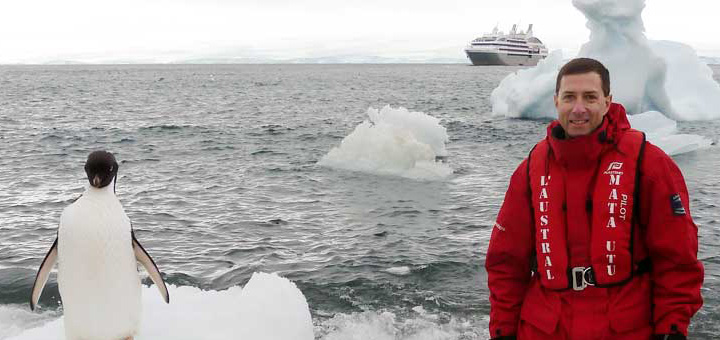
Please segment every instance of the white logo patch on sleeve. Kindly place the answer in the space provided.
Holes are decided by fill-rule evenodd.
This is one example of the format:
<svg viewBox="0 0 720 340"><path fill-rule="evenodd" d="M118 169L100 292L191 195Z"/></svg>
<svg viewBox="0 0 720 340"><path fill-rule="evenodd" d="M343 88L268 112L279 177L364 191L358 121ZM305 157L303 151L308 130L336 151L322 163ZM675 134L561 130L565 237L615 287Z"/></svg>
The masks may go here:
<svg viewBox="0 0 720 340"><path fill-rule="evenodd" d="M681 200L681 196L679 194L675 194L671 196L671 208L673 211L674 215L678 215L679 216L684 215L687 213L686 212L683 205Z"/></svg>

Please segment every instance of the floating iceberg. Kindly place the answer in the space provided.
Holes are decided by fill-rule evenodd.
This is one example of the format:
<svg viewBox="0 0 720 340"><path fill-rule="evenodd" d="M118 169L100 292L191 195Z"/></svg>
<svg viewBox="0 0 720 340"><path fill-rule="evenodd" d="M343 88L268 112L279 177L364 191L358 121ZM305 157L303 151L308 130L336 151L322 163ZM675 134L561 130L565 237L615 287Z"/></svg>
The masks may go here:
<svg viewBox="0 0 720 340"><path fill-rule="evenodd" d="M550 53L547 58L540 61L536 67L523 69L509 75L503 79L497 88L492 91L491 98L493 105L493 115L497 115L515 118L543 118L556 116L553 101L557 72L563 64L563 58L562 51L557 50Z"/></svg>
<svg viewBox="0 0 720 340"><path fill-rule="evenodd" d="M677 123L666 117L661 113L656 111L650 111L628 117L632 127L646 133L646 137L648 141L657 146L671 156L709 147L713 144L712 140L702 136L686 134L675 134L677 130Z"/></svg>
<svg viewBox="0 0 720 340"><path fill-rule="evenodd" d="M720 118L720 86L712 77L712 71L689 46L680 43L667 41L650 41L645 37L641 13L645 5L645 0L573 0L573 5L584 13L588 20L587 26L591 31L590 40L581 47L578 57L589 57L601 61L610 71L612 92L614 101L622 104L630 115L650 111L657 111L674 120L704 120ZM545 62L532 69L521 70L506 77L492 93L493 114L511 117L536 118L555 118L555 111L551 96L556 88L554 80L563 62L557 57L548 57ZM543 98L530 98L536 96L546 96Z"/></svg>
<svg viewBox="0 0 720 340"><path fill-rule="evenodd" d="M647 40L641 15L645 5L645 0L573 0L573 5L587 17L587 27L591 30L590 40L581 47L578 57L589 57L599 60L610 70L612 101L622 104L630 115L646 112L660 112L666 117L676 120L707 120L720 118L720 85L712 77L712 71L689 46L676 42ZM535 68L522 70L507 76L491 94L494 115L525 118L556 118L556 113L552 99L555 89L555 80L558 70L564 63L561 56L550 56ZM663 142L657 135L652 139L669 154L676 154L707 146L710 141L700 136L684 135L680 137L664 136ZM633 124L634 128L644 130L642 126Z"/></svg>
<svg viewBox="0 0 720 340"><path fill-rule="evenodd" d="M449 139L445 128L440 125L438 119L421 112L411 112L401 107L396 109L386 106L379 110L370 107L367 112L368 119L361 123L347 136L342 140L340 146L332 149L317 163L322 166L383 175L390 175L418 179L439 179L444 178L452 174L452 169L444 163L436 161L436 157L443 157L447 156L445 144Z"/></svg>

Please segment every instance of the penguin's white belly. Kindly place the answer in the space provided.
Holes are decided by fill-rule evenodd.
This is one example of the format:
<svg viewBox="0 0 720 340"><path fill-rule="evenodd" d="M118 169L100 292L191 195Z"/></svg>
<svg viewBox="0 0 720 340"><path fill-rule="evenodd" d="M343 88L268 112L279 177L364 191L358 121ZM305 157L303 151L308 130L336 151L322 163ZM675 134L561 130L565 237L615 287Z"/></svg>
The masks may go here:
<svg viewBox="0 0 720 340"><path fill-rule="evenodd" d="M129 221L117 200L108 202L104 200L96 201L83 197L63 212L58 238L58 282L64 310L64 322L67 340L111 340L122 339L134 335L138 329L141 311L141 286L132 246L131 231Z"/></svg>

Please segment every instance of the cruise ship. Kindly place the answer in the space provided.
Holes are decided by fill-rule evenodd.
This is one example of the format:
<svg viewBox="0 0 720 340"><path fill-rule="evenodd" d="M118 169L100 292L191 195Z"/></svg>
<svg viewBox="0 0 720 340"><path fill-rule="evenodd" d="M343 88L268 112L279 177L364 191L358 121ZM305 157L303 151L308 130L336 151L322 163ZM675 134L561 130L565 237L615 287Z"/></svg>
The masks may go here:
<svg viewBox="0 0 720 340"><path fill-rule="evenodd" d="M466 47L465 52L473 65L497 65L520 66L534 66L542 59L547 58L548 51L544 44L537 38L533 36L532 29L534 25L530 24L526 32L521 31L517 33L517 25L514 25L509 33L505 34L496 27L492 32L475 39Z"/></svg>

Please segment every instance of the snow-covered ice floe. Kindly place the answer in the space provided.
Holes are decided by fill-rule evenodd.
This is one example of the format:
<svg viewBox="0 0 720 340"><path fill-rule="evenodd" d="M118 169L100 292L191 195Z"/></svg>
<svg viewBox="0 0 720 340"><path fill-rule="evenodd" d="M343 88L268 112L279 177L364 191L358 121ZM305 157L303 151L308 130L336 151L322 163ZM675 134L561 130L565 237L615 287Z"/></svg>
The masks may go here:
<svg viewBox="0 0 720 340"><path fill-rule="evenodd" d="M304 296L294 283L275 274L255 273L245 287L233 287L224 291L204 291L198 288L169 286L172 303L166 304L157 296L156 287L143 287L143 311L141 328L134 340L221 340L238 339L271 340L285 339L314 340L314 330L308 305ZM63 320L54 312L49 312L47 316L32 316L27 310L27 306L17 306L16 310L7 310L8 315L7 320L0 319L2 329L15 325L14 335L7 332L8 340L64 340ZM19 329L18 325L28 326L28 329ZM45 317L44 321L33 320ZM31 321L22 322L23 318Z"/></svg>
<svg viewBox="0 0 720 340"><path fill-rule="evenodd" d="M386 106L379 110L370 107L367 112L368 118L357 126L350 134L343 139L338 147L333 148L317 163L322 166L381 175L399 176L408 178L430 180L446 178L454 172L447 164L436 159L447 156L445 144L449 139L445 128L439 124L439 119L420 112L412 112L403 107L395 108Z"/></svg>

